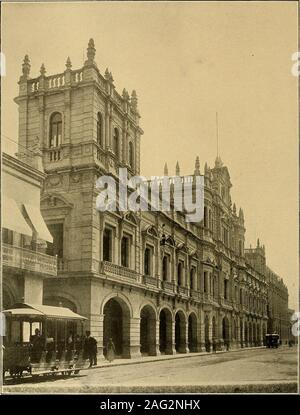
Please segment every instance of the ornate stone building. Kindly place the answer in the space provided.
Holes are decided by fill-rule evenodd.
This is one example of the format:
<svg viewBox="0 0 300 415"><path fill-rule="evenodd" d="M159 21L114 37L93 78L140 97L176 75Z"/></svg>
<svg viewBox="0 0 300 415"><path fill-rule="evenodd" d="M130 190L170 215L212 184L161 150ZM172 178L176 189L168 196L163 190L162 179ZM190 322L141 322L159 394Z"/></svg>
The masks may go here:
<svg viewBox="0 0 300 415"><path fill-rule="evenodd" d="M204 219L199 223L187 223L182 212L100 212L96 210L97 193L94 182L102 175L111 175L117 179L119 167L127 167L130 176L140 173L140 142L143 132L139 125L140 118L135 90L131 95L124 89L121 95L116 91L112 75L108 70L102 76L95 62L95 47L92 39L88 43L87 58L82 68L74 70L68 57L64 73L47 76L43 64L38 78L29 79L30 63L27 56L24 61L19 95L15 100L19 107L19 144L26 147L39 137L46 177L41 203L43 215L54 239L54 252L58 257L59 268L57 278L47 279L44 284L44 303L54 306L61 302L89 319L89 328L98 341L99 356L103 355L109 337L113 338L119 356L127 357L148 355L183 353L217 349L261 346L267 329L267 306L268 294L266 273L251 263L251 254L244 249L245 232L243 211L232 204L230 195L231 183L228 168L217 157L214 168L204 167L205 196ZM193 174L200 175L200 165L197 157ZM179 165L175 175L180 176Z"/></svg>

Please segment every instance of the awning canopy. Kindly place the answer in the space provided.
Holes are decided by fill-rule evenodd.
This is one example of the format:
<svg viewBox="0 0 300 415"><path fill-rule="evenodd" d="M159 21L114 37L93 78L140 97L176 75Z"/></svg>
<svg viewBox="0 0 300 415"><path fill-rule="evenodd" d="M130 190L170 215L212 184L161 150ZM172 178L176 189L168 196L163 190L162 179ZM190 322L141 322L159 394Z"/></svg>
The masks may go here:
<svg viewBox="0 0 300 415"><path fill-rule="evenodd" d="M15 316L28 316L39 317L43 316L49 318L61 319L76 320L86 320L86 318L78 314L67 308L63 307L57 307L37 304L17 303L9 309L3 311L3 313L8 314Z"/></svg>
<svg viewBox="0 0 300 415"><path fill-rule="evenodd" d="M32 224L38 235L38 238L52 243L53 242L53 238L47 227L43 218L40 211L40 208L32 205L26 204L24 204L24 207L27 214Z"/></svg>
<svg viewBox="0 0 300 415"><path fill-rule="evenodd" d="M2 208L3 213L2 220L3 218L2 227L21 234L32 236L32 230L26 221L19 208L15 200L7 197L8 196L3 195L3 199Z"/></svg>

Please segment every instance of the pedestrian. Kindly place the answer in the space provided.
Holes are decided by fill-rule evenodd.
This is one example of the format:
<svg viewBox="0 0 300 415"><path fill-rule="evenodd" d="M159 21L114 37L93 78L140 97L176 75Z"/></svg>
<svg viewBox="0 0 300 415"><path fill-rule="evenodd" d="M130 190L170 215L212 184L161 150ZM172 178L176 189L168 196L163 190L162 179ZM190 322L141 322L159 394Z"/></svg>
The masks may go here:
<svg viewBox="0 0 300 415"><path fill-rule="evenodd" d="M107 346L107 359L110 363L114 360L115 356L115 347L112 338L110 338L108 343Z"/></svg>
<svg viewBox="0 0 300 415"><path fill-rule="evenodd" d="M84 344L84 357L89 359L90 363L90 367L97 365L97 343L96 339L92 337L90 331L86 331L86 336Z"/></svg>

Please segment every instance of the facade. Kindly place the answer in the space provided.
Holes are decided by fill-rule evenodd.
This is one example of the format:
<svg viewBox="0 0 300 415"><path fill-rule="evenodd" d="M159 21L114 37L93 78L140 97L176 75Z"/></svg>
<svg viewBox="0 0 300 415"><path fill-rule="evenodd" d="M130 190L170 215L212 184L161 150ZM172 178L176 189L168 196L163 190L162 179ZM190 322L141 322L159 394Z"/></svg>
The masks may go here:
<svg viewBox="0 0 300 415"><path fill-rule="evenodd" d="M288 291L282 279L269 268L267 267L268 295L268 332L272 333L275 332L279 334L281 339L283 343L287 343L291 336L290 334L291 330L291 322L289 310L288 305Z"/></svg>
<svg viewBox="0 0 300 415"><path fill-rule="evenodd" d="M56 257L47 254L47 242L52 243L53 239L45 224L40 211L40 194L45 176L43 172L3 152L2 157L2 183L3 189L2 208L2 264L3 310L17 302L24 302L38 304L42 304L43 292L43 279L57 276ZM38 168L39 156L35 154L31 158L31 163Z"/></svg>
<svg viewBox="0 0 300 415"><path fill-rule="evenodd" d="M100 212L96 210L96 180L102 175L111 175L117 179L119 167L127 167L130 176L140 173L140 142L143 132L139 125L140 118L135 90L131 95L124 89L121 95L116 91L111 73L107 69L103 77L95 62L95 47L92 38L88 45L86 62L80 70L72 70L71 60L67 59L65 71L48 77L43 64L38 78L29 79L30 63L27 55L24 60L19 95L15 100L19 107L19 141L21 148L30 146L38 139L46 176L41 199L41 210L53 238L53 252L58 258L58 277L44 280L44 303L50 305L62 304L88 317L88 327L98 342L99 358L106 353L105 348L109 338L113 338L118 356L125 357L218 350L262 345L267 328L268 281L264 270L254 266L250 259L251 255L244 249L245 233L243 209L237 210L230 197L231 182L228 169L218 156L212 169L205 164L203 175L205 203L203 221L199 223L187 223L182 212ZM200 175L200 163L197 157L193 171L194 176ZM179 164L175 175L180 176Z"/></svg>

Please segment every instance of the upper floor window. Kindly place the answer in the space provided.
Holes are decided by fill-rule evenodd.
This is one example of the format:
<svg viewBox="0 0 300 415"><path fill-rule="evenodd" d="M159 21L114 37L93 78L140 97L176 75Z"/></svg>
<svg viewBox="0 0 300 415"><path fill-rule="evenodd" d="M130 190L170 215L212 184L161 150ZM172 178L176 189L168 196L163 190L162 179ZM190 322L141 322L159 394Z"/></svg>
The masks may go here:
<svg viewBox="0 0 300 415"><path fill-rule="evenodd" d="M104 229L103 238L103 260L111 262L112 260L112 230L107 228Z"/></svg>
<svg viewBox="0 0 300 415"><path fill-rule="evenodd" d="M151 249L148 247L146 247L144 254L144 271L145 275L151 275Z"/></svg>
<svg viewBox="0 0 300 415"><path fill-rule="evenodd" d="M162 267L163 281L167 281L168 279L168 257L165 255L163 258Z"/></svg>
<svg viewBox="0 0 300 415"><path fill-rule="evenodd" d="M193 291L195 288L195 269L193 268L191 268L190 273L190 287Z"/></svg>
<svg viewBox="0 0 300 415"><path fill-rule="evenodd" d="M114 128L113 141L113 151L116 157L118 158L119 156L119 130L116 128Z"/></svg>
<svg viewBox="0 0 300 415"><path fill-rule="evenodd" d="M103 145L102 138L102 114L99 112L98 111L97 118L97 143L101 146Z"/></svg>
<svg viewBox="0 0 300 415"><path fill-rule="evenodd" d="M226 279L224 279L224 299L229 299L229 281Z"/></svg>
<svg viewBox="0 0 300 415"><path fill-rule="evenodd" d="M204 206L204 227L207 227L208 225L208 211L206 206Z"/></svg>
<svg viewBox="0 0 300 415"><path fill-rule="evenodd" d="M134 166L134 151L133 144L130 140L129 145L129 164L132 169Z"/></svg>
<svg viewBox="0 0 300 415"><path fill-rule="evenodd" d="M204 293L207 293L208 291L208 287L207 280L208 276L207 278L207 273L205 270L203 280L203 287Z"/></svg>
<svg viewBox="0 0 300 415"><path fill-rule="evenodd" d="M10 244L8 245L13 245L13 231L6 228L2 228L2 239L3 243Z"/></svg>
<svg viewBox="0 0 300 415"><path fill-rule="evenodd" d="M47 254L53 256L57 255L59 259L63 258L64 233L63 227L63 223L59 223L55 224L51 224L47 225L51 234L53 237L53 243L51 243L47 242Z"/></svg>
<svg viewBox="0 0 300 415"><path fill-rule="evenodd" d="M49 147L57 147L61 145L62 137L62 117L61 113L56 112L51 115L50 122L50 132L49 143Z"/></svg>
<svg viewBox="0 0 300 415"><path fill-rule="evenodd" d="M129 237L125 236L123 236L121 242L121 265L125 267L129 267L129 246L130 240L129 242Z"/></svg>
<svg viewBox="0 0 300 415"><path fill-rule="evenodd" d="M181 260L178 264L177 269L177 280L178 286L184 285L182 283L182 264Z"/></svg>

